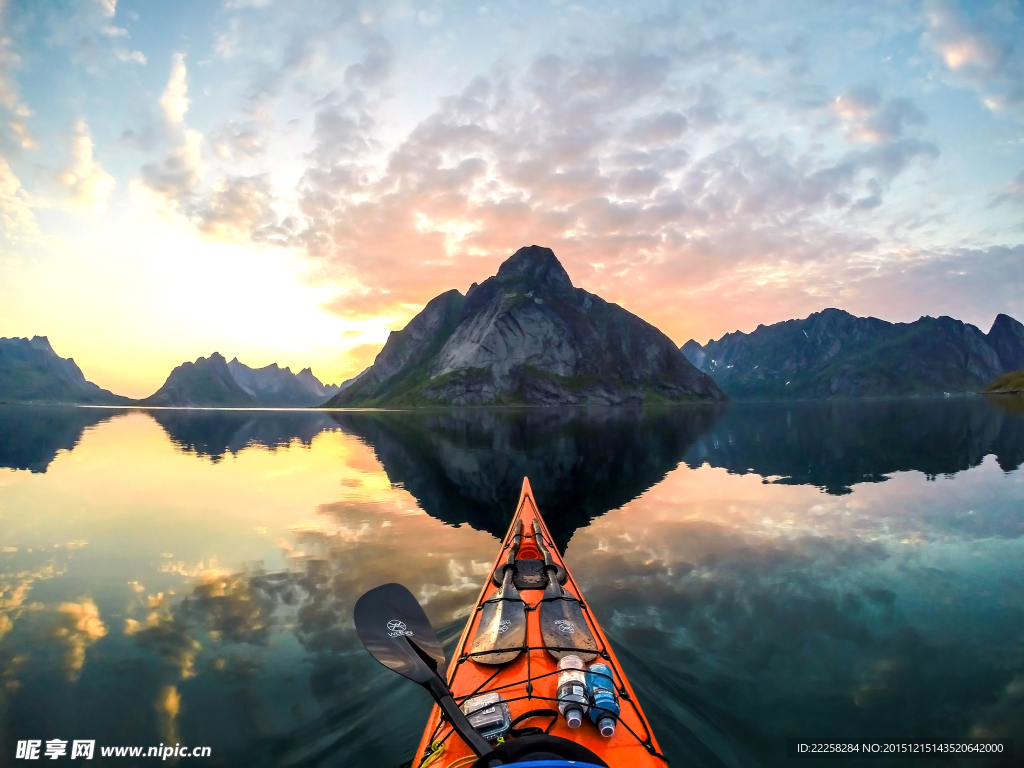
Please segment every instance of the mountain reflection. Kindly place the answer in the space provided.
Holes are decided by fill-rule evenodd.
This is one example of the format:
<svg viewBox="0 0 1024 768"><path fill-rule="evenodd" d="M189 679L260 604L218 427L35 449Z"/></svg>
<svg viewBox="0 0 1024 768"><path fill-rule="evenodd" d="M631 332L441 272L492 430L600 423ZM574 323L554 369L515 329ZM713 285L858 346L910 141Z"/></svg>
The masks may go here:
<svg viewBox="0 0 1024 768"><path fill-rule="evenodd" d="M1024 464L1024 419L1008 410L996 407L981 397L951 400L904 400L782 404L734 405L712 431L700 438L686 456L686 463L694 469L705 463L740 474L752 472L782 484L811 484L831 494L848 494L855 483L884 481L891 472L918 471L932 477L952 474L979 465L986 456L994 453L999 466L1008 473Z"/></svg>
<svg viewBox="0 0 1024 768"><path fill-rule="evenodd" d="M0 407L0 467L44 473L60 450L71 451L76 447L84 431L88 428L109 420L126 411L119 409L13 405Z"/></svg>
<svg viewBox="0 0 1024 768"><path fill-rule="evenodd" d="M419 412L344 412L331 414L344 431L357 436L372 447L391 481L409 491L429 515L451 524L467 524L501 537L505 534L524 478L528 476L556 544L563 550L575 530L608 511L622 506L652 487L679 465L690 446L722 416L724 407L693 406L658 409L597 408L508 410L472 409Z"/></svg>
<svg viewBox="0 0 1024 768"><path fill-rule="evenodd" d="M218 461L228 453L236 454L249 446L261 446L272 449L287 446L295 439L308 447L317 435L326 430L337 429L336 425L322 413L308 410L243 410L153 409L148 412L163 428L172 442L182 450Z"/></svg>

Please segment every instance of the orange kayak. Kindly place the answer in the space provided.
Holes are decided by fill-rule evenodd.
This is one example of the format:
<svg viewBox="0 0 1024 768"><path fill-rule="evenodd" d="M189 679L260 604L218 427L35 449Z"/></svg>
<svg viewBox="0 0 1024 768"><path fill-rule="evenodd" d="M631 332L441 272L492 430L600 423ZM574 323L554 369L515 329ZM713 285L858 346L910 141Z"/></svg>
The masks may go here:
<svg viewBox="0 0 1024 768"><path fill-rule="evenodd" d="M667 765L645 715L611 647L556 548L538 510L528 479L524 479L517 510L491 572L495 577L486 579L475 609L462 634L449 667L448 683L454 699L465 710L483 694L501 694L514 727L501 738L501 744L522 734L542 732L577 743L602 759L611 768L663 768ZM558 579L570 604L574 597L589 629L589 653L578 654L585 663L604 663L610 670L620 708L611 737L604 736L592 719L584 716L581 725L572 729L558 708L559 659L576 651L551 644L550 625L566 623L547 620L547 627L542 627L543 601L550 600L551 591L544 591L554 570L544 568L544 554L558 568ZM473 650L478 634L486 636L484 604L501 600L502 573L514 556L517 592L525 605L518 608L520 617L525 612L525 638L510 655L504 645L501 653L484 654ZM442 717L440 707L434 705L412 764L413 768L463 768L475 761L475 754ZM512 655L516 657L502 665L494 660Z"/></svg>

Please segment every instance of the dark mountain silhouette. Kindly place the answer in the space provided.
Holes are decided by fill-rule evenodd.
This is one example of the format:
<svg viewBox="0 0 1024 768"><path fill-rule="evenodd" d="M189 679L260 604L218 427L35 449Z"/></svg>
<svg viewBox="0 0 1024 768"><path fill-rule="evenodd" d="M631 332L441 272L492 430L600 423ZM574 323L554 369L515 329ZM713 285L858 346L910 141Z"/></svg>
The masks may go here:
<svg viewBox="0 0 1024 768"><path fill-rule="evenodd" d="M563 549L575 530L594 518L623 505L648 489L679 465L690 446L722 416L723 405L644 409L624 408L483 410L479 409L414 412L346 412L330 414L345 432L355 435L372 447L392 482L402 484L429 515L454 525L466 523L500 537L506 532L524 477L528 476L556 543Z"/></svg>
<svg viewBox="0 0 1024 768"><path fill-rule="evenodd" d="M32 403L114 405L131 403L131 399L116 395L86 380L84 375L72 358L62 359L54 352L46 336L35 336L30 340L26 338L0 338L0 403Z"/></svg>
<svg viewBox="0 0 1024 768"><path fill-rule="evenodd" d="M76 447L86 429L127 412L119 409L7 405L0 407L0 467L45 473L60 450L71 451Z"/></svg>
<svg viewBox="0 0 1024 768"><path fill-rule="evenodd" d="M273 449L287 446L296 440L308 446L319 433L338 429L338 425L324 414L307 410L258 412L234 410L212 410L160 409L149 411L150 415L159 423L173 443L184 451L209 458L216 462L229 453L236 454L249 446L261 446Z"/></svg>
<svg viewBox="0 0 1024 768"><path fill-rule="evenodd" d="M1005 315L1000 315L987 336L974 326L948 317L923 317L912 323L891 323L871 317L861 318L837 309L827 309L804 318L759 327L751 333L733 332L702 346L690 339L680 350L696 366L713 377L730 397L775 399L913 395L977 392L1024 357L1024 326Z"/></svg>
<svg viewBox="0 0 1024 768"><path fill-rule="evenodd" d="M662 332L624 309L574 286L551 249L532 246L521 249L502 264L496 275L470 288L465 297L454 289L435 298L401 331L392 333L375 362L326 404L330 406L368 405L609 404L652 402L713 401L725 399L711 378L692 367Z"/></svg>
<svg viewBox="0 0 1024 768"><path fill-rule="evenodd" d="M209 358L200 357L194 363L186 362L174 369L160 389L151 396L140 401L141 405L183 407L249 407L258 406L256 397L241 387L233 376L224 357L215 351Z"/></svg>
<svg viewBox="0 0 1024 768"><path fill-rule="evenodd" d="M276 363L259 369L250 368L234 358L229 362L215 351L209 358L200 357L195 363L187 362L175 368L161 388L151 396L139 402L144 405L175 407L307 407L321 404L339 389L336 385L323 385L307 367L295 375L287 368L280 368Z"/></svg>

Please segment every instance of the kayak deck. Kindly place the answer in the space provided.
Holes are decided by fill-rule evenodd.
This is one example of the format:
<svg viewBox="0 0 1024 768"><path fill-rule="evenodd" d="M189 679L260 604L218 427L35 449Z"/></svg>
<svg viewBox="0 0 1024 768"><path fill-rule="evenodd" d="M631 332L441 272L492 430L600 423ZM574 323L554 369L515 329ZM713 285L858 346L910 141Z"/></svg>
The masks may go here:
<svg viewBox="0 0 1024 768"><path fill-rule="evenodd" d="M488 576L473 613L466 625L449 668L448 683L456 702L461 705L467 698L486 692L500 692L507 702L516 728L535 726L545 730L552 721L552 715L542 715L516 722L516 718L537 710L552 710L558 714L556 695L559 666L542 639L539 607L545 591L540 588L520 588L520 594L526 606L526 646L516 659L501 666L478 664L469 650L480 622L483 604L494 596L500 587ZM588 717L578 729L570 729L560 714L547 733L574 741L596 753L612 768L664 766L669 763L662 755L646 717L605 636L589 609L577 584L566 569L563 589L582 603L584 617L597 643L597 660L610 666L620 701L619 724L611 738L602 737ZM524 561L524 579L528 580L535 562L542 557L533 532L536 519L553 561L561 572L565 566L538 511L528 480L525 478L517 509L491 573L505 562L518 521L522 520L522 539L516 562ZM453 763L467 767L473 752L441 717L441 710L435 705L431 712L417 753L412 762L413 768L446 768Z"/></svg>

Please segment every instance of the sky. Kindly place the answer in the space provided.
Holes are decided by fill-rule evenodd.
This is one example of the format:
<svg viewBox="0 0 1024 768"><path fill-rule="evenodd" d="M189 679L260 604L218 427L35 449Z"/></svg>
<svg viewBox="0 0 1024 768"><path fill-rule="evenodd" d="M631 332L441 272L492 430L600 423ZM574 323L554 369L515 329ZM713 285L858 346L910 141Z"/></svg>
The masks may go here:
<svg viewBox="0 0 1024 768"><path fill-rule="evenodd" d="M1024 319L1024 12L1020 2L601 2L281 1L0 0L0 337L46 335L59 355L74 358L89 379L120 394L143 397L158 389L173 366L218 351L256 368L274 362L338 383L370 364L386 339L436 294L486 279L519 246L551 246L576 285L615 302L660 328L679 345L835 307L896 322L947 314L987 330L998 312Z"/></svg>

